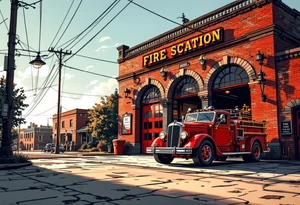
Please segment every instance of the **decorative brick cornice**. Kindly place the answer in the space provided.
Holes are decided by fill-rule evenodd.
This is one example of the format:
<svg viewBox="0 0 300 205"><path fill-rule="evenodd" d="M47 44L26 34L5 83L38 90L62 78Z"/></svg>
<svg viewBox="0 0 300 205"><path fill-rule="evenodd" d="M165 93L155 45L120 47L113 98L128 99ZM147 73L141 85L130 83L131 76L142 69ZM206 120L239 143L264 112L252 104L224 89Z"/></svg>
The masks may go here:
<svg viewBox="0 0 300 205"><path fill-rule="evenodd" d="M269 0L240 0L227 5L207 14L200 17L187 23L173 29L160 35L140 44L126 50L124 58L121 60L120 58L120 62L125 62L122 60L126 60L142 54L151 50L159 47L174 41L178 39L188 35L196 31L201 33L201 30L212 26L218 23L225 21L238 15L244 13L248 12L254 8L261 7L269 3Z"/></svg>
<svg viewBox="0 0 300 205"><path fill-rule="evenodd" d="M300 56L300 47L298 47L293 49L292 49L276 53L275 56L275 61L277 62L286 60L295 58L299 58Z"/></svg>

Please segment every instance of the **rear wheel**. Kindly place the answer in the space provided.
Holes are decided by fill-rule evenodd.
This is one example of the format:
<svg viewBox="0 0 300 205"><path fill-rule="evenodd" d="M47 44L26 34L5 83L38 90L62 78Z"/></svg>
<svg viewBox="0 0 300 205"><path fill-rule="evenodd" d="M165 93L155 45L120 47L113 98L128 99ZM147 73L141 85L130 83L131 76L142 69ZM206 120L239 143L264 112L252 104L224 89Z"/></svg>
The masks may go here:
<svg viewBox="0 0 300 205"><path fill-rule="evenodd" d="M173 161L174 157L171 156L173 155L165 154L154 154L154 158L158 163L165 164L169 164Z"/></svg>
<svg viewBox="0 0 300 205"><path fill-rule="evenodd" d="M214 147L213 146L211 142L207 140L204 140L201 144L195 151L193 158L194 164L199 165L205 166L209 165L213 162L215 155Z"/></svg>
<svg viewBox="0 0 300 205"><path fill-rule="evenodd" d="M261 156L262 150L260 144L258 142L254 142L252 146L252 151L250 155L243 155L243 158L244 162L259 162L261 158Z"/></svg>

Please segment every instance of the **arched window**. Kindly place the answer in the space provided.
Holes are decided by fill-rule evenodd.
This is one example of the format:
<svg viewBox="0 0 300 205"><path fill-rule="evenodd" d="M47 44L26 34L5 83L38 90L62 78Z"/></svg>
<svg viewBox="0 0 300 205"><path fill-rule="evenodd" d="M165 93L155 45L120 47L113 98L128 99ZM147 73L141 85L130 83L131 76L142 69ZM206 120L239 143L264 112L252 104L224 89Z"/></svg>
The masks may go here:
<svg viewBox="0 0 300 205"><path fill-rule="evenodd" d="M227 67L220 72L216 78L213 85L213 88L220 88L237 84L245 83L249 82L249 78L246 71L240 67L236 66L237 65L233 65L228 67Z"/></svg>
<svg viewBox="0 0 300 205"><path fill-rule="evenodd" d="M199 92L199 87L197 82L194 78L190 77L185 77L187 78L184 78L178 83L176 88L175 91L174 96L180 96L195 93Z"/></svg>
<svg viewBox="0 0 300 205"><path fill-rule="evenodd" d="M159 89L155 86L151 86L144 94L142 102L145 103L147 103L160 100L161 99L161 95Z"/></svg>

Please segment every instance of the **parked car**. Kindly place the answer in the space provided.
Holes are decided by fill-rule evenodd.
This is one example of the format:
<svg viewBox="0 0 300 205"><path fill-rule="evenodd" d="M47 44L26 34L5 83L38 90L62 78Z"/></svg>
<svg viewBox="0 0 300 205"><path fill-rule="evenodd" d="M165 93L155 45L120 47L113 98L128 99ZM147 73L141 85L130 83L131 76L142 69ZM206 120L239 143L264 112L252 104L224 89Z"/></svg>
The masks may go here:
<svg viewBox="0 0 300 205"><path fill-rule="evenodd" d="M44 152L51 152L52 151L52 147L55 147L55 144L53 143L47 143L43 149Z"/></svg>
<svg viewBox="0 0 300 205"><path fill-rule="evenodd" d="M63 153L64 153L65 149L61 144L59 147L59 151ZM52 145L51 152L52 153L54 153L56 148L56 147L55 143L53 147Z"/></svg>

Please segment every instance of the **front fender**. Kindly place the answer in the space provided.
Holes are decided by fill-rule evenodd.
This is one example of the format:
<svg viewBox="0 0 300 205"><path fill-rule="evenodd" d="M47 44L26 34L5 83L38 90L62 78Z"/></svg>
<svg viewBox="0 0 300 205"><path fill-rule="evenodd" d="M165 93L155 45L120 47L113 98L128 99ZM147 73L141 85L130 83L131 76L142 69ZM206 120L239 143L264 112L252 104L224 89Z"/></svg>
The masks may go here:
<svg viewBox="0 0 300 205"><path fill-rule="evenodd" d="M195 148L199 147L202 142L204 139L208 139L209 138L213 143L214 144L215 144L213 139L210 135L204 134L196 134L198 135L194 135L184 147L188 147Z"/></svg>
<svg viewBox="0 0 300 205"><path fill-rule="evenodd" d="M158 137L155 139L154 140L151 145L153 148L154 146L161 147L165 147L165 142L159 137Z"/></svg>

